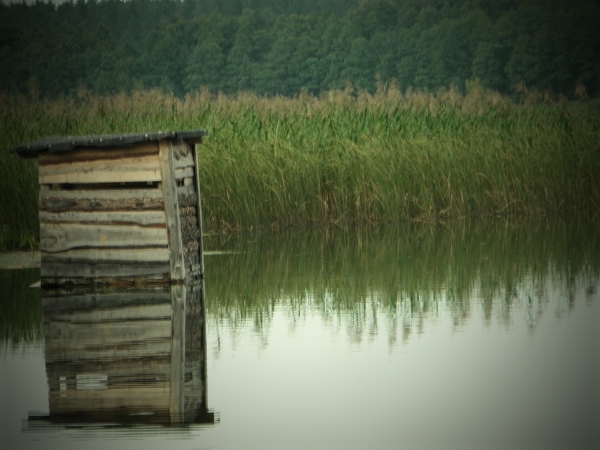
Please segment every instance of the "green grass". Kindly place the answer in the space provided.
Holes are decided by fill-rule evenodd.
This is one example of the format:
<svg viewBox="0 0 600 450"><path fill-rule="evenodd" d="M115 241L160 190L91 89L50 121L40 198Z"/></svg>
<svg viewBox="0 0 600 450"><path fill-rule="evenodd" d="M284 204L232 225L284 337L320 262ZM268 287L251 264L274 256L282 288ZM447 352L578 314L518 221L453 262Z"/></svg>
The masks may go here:
<svg viewBox="0 0 600 450"><path fill-rule="evenodd" d="M156 91L143 91L106 97L93 97L82 91L76 99L36 100L7 94L0 96L0 247L35 246L38 232L36 162L20 161L7 148L27 141L51 135L121 133L153 130L208 129L209 136L199 150L205 226L207 231L230 231L322 222L398 222L468 216L491 216L515 214L546 214L561 211L599 211L600 195L600 115L593 103L513 104L508 99L473 85L465 96L451 89L433 94L380 88L374 95L361 92L331 91L318 98L310 96L263 98L248 93L230 97L202 92L181 99Z"/></svg>

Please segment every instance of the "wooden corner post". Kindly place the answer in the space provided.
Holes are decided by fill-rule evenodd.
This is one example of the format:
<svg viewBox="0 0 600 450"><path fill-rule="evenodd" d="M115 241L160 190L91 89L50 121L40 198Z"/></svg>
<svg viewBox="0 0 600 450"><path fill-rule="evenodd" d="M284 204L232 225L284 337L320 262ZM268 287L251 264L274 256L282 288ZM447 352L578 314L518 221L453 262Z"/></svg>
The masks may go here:
<svg viewBox="0 0 600 450"><path fill-rule="evenodd" d="M199 240L199 249L200 271L200 277L204 279L204 270L203 229L202 206L200 184L200 159L198 153L198 148L196 144L192 145L193 151L195 171L195 185L197 197L197 216L198 226L200 231Z"/></svg>
<svg viewBox="0 0 600 450"><path fill-rule="evenodd" d="M186 277L179 211L177 188L173 158L173 147L171 139L163 139L159 141L159 157L162 175L162 187L164 195L164 200L168 235L170 259L170 274L172 282L179 283L184 282Z"/></svg>

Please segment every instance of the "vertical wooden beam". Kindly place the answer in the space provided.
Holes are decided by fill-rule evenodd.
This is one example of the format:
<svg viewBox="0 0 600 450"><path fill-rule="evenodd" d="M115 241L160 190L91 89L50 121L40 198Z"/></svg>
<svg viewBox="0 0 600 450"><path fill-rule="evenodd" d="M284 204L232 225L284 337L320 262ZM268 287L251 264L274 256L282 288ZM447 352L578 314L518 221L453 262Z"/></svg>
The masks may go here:
<svg viewBox="0 0 600 450"><path fill-rule="evenodd" d="M164 139L159 142L159 157L162 174L162 185L167 223L170 257L170 269L171 281L180 283L184 281L186 276L182 241L177 189L173 163L173 152L172 141Z"/></svg>
<svg viewBox="0 0 600 450"><path fill-rule="evenodd" d="M204 276L204 269L203 246L203 236L202 207L200 185L199 167L200 163L197 149L197 145L194 145L193 148L195 176L195 183L197 198L197 214L198 226L200 231L199 244L200 277L203 278Z"/></svg>
<svg viewBox="0 0 600 450"><path fill-rule="evenodd" d="M39 199L42 191L50 191L52 187L48 184L40 184L40 190L38 194L38 205L39 203ZM40 262L41 266L44 266L44 260L45 252L41 251L41 257ZM38 209L38 222L40 225L42 221L41 218L41 212L39 206ZM40 282L43 283L43 281Z"/></svg>
<svg viewBox="0 0 600 450"><path fill-rule="evenodd" d="M183 425L184 421L184 400L185 334L186 286L180 284L171 286L171 303L172 307L171 318L171 341L172 345L171 349L170 398L170 412L171 424Z"/></svg>
<svg viewBox="0 0 600 450"><path fill-rule="evenodd" d="M201 308L202 313L201 314L202 319L201 328L202 343L201 370L201 376L203 392L203 406L205 410L208 408L208 404L207 367L207 354L206 331L206 321L207 323L206 315L207 313L205 305L205 283L203 277L199 286L201 290L200 294Z"/></svg>

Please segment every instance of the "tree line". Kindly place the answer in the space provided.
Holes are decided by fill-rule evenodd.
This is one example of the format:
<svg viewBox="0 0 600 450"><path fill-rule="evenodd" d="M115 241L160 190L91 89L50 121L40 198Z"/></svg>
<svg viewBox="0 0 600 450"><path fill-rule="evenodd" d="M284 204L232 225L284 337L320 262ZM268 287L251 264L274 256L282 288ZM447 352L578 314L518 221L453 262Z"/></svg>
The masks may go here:
<svg viewBox="0 0 600 450"><path fill-rule="evenodd" d="M378 84L395 80L400 87L432 91L451 85L463 90L467 81L477 79L486 87L510 95L519 87L581 97L600 95L600 33L595 32L600 20L600 0L211 0L70 0L58 5L48 2L2 4L0 10L0 90L53 97L85 91L100 94L157 88L182 96L201 87L230 94L243 90L269 95L294 95L302 91L314 94L349 85L372 92Z"/></svg>

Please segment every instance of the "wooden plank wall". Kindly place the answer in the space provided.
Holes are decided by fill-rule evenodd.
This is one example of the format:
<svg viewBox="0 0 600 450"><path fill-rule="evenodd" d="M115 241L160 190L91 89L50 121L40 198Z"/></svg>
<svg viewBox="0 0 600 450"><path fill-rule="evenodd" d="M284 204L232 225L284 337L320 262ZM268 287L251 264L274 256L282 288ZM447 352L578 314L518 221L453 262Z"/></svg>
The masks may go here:
<svg viewBox="0 0 600 450"><path fill-rule="evenodd" d="M138 144L130 147L103 149L83 149L65 153L39 154L39 185L59 183L97 183L147 181L161 181L161 173L158 161L158 150L156 142Z"/></svg>
<svg viewBox="0 0 600 450"><path fill-rule="evenodd" d="M160 142L144 143L129 147L91 150L85 149L39 156L39 180L41 188L39 200L40 240L42 255L42 285L81 283L86 279L98 283L183 281L188 273L198 272L199 232L198 221L190 216L198 214L195 208L198 199L194 187L194 155L187 143L164 140Z"/></svg>

